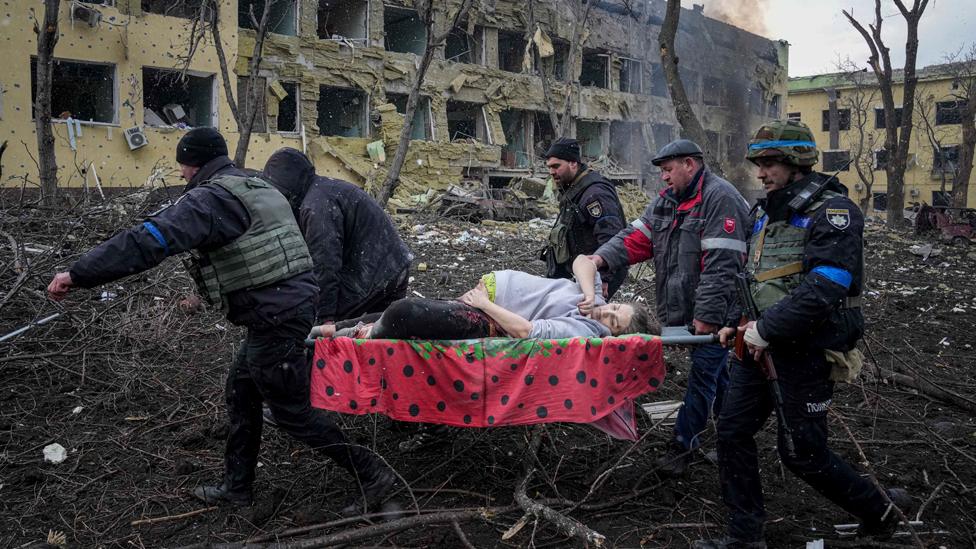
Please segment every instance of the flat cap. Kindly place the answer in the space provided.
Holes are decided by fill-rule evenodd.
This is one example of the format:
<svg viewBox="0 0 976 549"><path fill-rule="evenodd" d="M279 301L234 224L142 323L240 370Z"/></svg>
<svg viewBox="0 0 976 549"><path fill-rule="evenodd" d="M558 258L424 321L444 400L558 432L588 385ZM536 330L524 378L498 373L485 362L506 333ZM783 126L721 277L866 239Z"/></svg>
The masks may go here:
<svg viewBox="0 0 976 549"><path fill-rule="evenodd" d="M659 166L664 162L673 158L690 157L694 157L703 158L703 153L700 147L692 141L687 139L678 139L662 147L655 157L652 160L652 165Z"/></svg>

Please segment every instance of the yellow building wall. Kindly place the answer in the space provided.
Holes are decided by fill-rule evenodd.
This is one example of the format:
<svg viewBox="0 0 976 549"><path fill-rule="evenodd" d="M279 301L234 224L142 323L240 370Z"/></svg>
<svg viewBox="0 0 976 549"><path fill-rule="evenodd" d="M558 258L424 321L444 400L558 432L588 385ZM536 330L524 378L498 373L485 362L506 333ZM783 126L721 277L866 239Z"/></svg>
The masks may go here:
<svg viewBox="0 0 976 549"><path fill-rule="evenodd" d="M115 124L82 123L82 136L76 139L76 151L70 148L66 123L54 122L59 182L62 187L81 187L87 184L94 193L95 180L89 167L93 166L102 187L142 186L155 173L154 185L182 185L175 160L175 146L186 131L174 128L159 128L144 126L142 67L169 69L178 67L178 56L185 54L190 20L148 13L130 16L111 6L94 5L104 18L97 28L69 19L70 2L62 2L59 17L60 37L55 49L55 57L64 60L109 63L115 66L116 111ZM27 178L27 189L38 185L36 162L36 135L31 106L32 99L30 62L37 49L31 10L43 19L43 3L20 0L4 0L0 20L0 59L4 60L5 71L0 72L0 140L9 142L3 157L3 187L21 187ZM225 97L215 48L205 41L194 56L190 71L197 75L215 75L214 94L218 127L227 139L230 156L234 154L237 136L235 123ZM302 149L302 140L296 134L253 134L246 166L259 169L274 150L286 146ZM236 0L223 0L220 11L221 33L231 72L232 88L236 91L236 75L232 72L237 59L238 37ZM361 183L361 177L333 157L316 159L320 173ZM129 150L122 130L141 125L147 137L148 145L137 150ZM360 140L362 149L368 140Z"/></svg>
<svg viewBox="0 0 976 549"><path fill-rule="evenodd" d="M941 177L932 174L934 151L924 126L917 104L913 117L915 123L912 131L910 153L915 155L916 160L905 172L905 203L920 202L933 204L933 191L942 191ZM961 124L935 125L935 103L943 101L953 101L951 76L919 81L916 91L916 101L922 103L929 113L939 142L944 146L961 144ZM823 151L829 148L829 132L822 130L822 111L828 110L828 97L823 89L805 91L791 91L788 96L786 113L801 112L801 121L808 125L813 131L819 149ZM875 118L874 107L883 108L880 91L876 90L871 102L867 128L869 142L874 139L875 144L872 148L876 150L884 147L885 128L875 129ZM852 197L859 202L865 197L866 192L856 171L852 168L839 173L838 177L848 188ZM857 134L852 121L851 130L839 132L839 150L852 149L857 139ZM874 193L885 192L887 188L887 175L883 169L873 170L875 180L870 192ZM976 170L970 180L968 196L968 205L976 204ZM896 107L901 107L903 100L903 87L897 84L893 94ZM838 109L847 108L844 95L850 91L839 86ZM951 174L947 174L946 192L950 192L952 188ZM821 170L823 166L819 165L814 169Z"/></svg>

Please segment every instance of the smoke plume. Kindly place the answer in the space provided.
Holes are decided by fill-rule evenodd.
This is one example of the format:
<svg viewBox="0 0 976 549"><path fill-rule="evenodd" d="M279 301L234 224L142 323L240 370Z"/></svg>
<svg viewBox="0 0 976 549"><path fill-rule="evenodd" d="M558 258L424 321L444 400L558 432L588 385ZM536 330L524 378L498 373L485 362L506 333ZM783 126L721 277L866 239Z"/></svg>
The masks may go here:
<svg viewBox="0 0 976 549"><path fill-rule="evenodd" d="M766 25L766 9L772 0L702 0L705 7L704 14L708 17L713 18L730 24L758 35L766 36L768 29Z"/></svg>

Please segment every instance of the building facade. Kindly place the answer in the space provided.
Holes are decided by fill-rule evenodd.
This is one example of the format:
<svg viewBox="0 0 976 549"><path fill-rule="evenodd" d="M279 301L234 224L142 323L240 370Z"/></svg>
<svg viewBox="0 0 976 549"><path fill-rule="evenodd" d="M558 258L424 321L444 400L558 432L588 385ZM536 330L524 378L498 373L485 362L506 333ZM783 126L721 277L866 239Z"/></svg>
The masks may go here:
<svg viewBox="0 0 976 549"><path fill-rule="evenodd" d="M424 82L398 198L402 204L430 189L441 189L465 179L501 186L513 178L545 174L542 155L555 135L550 110L568 103L571 116L562 133L580 139L585 158L618 183L657 182L649 160L654 150L680 135L660 63L657 42L666 2L537 0L531 15L525 2L496 0L477 3L438 49ZM188 127L217 126L234 148L238 133L225 96L217 50L208 39L200 43L183 78L176 69L189 50L195 2L151 0L62 1L54 87L56 151L62 187L180 185L173 155L175 144ZM246 166L259 169L274 150L285 145L306 151L321 174L339 177L369 188L382 182L402 128L406 100L428 33L410 2L369 0L276 0L259 70L260 106ZM766 118L782 116L786 98L788 46L712 19L699 6L682 12L677 42L682 80L709 137L706 144L746 186L749 172L742 160L749 133ZM0 52L10 69L0 76L0 139L10 142L3 160L3 186L35 185L37 178L32 75L36 44L32 24L42 6L16 0L5 0ZM262 12L263 0L220 0L217 16L233 91L243 90L255 41L248 11ZM439 23L444 25L443 3L437 2ZM582 48L572 48L573 38L582 36ZM528 54L530 42L543 56Z"/></svg>
<svg viewBox="0 0 976 549"><path fill-rule="evenodd" d="M822 152L818 170L837 174L859 203L875 210L886 209L887 174L884 170L888 157L885 147L885 111L874 73L854 71L790 78L786 116L806 123L812 129ZM965 108L965 87L959 65L948 64L925 67L919 70L910 150L905 177L905 204L924 203L932 205L950 205L953 184L958 174L959 149L962 144L962 115ZM900 124L903 98L903 78L901 72L896 70L894 92L896 122ZM976 204L976 178L970 176L967 204ZM831 131L832 117L836 128Z"/></svg>

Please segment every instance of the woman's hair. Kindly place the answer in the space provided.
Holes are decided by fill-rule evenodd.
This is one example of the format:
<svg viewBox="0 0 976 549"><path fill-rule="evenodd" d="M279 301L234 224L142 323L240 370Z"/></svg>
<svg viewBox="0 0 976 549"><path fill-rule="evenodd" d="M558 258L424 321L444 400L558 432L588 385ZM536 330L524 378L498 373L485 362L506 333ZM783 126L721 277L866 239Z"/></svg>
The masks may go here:
<svg viewBox="0 0 976 549"><path fill-rule="evenodd" d="M630 323L623 332L624 334L638 333L654 335L660 335L661 328L656 316L652 314L646 305L641 304L634 302L629 302L624 304L631 306L634 310Z"/></svg>

